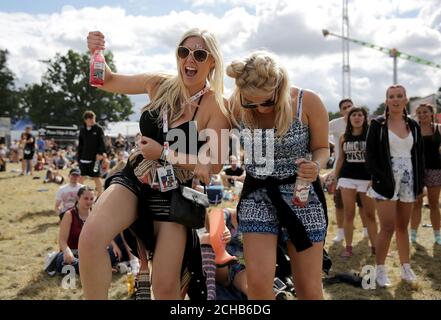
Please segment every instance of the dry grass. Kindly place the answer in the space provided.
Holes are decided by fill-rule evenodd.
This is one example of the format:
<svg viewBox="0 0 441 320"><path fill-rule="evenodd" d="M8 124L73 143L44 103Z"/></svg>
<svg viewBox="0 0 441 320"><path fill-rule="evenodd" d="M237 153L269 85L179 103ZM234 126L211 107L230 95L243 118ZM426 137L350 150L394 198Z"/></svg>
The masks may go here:
<svg viewBox="0 0 441 320"><path fill-rule="evenodd" d="M55 193L58 188L56 184L43 184L43 172L35 173L40 179L33 179L29 176L20 177L10 169L17 169L18 165L8 164L8 172L0 172L0 299L82 299L81 284L77 281L77 290L66 290L61 287L62 276L49 277L42 269L45 255L50 251L57 250L58 218L53 210ZM441 247L433 245L432 229L422 227L419 231L419 245L412 247L412 265L419 279L419 285L416 289L400 282L398 256L394 243L391 250L393 257L387 259L387 265L390 270L390 278L394 285L388 289L364 290L344 284L325 285L325 299L441 299ZM356 220L356 230L354 234L354 256L350 259L339 258L339 254L343 249L343 245L331 246L331 240L336 229L332 200L328 198L330 222L327 247L333 259L332 273L354 270L360 271L365 264L375 264L369 249L367 240L362 239L359 219ZM125 276L114 275L109 297L113 299L126 299ZM423 223L429 223L428 210L424 208ZM47 189L47 191L37 191L40 189Z"/></svg>

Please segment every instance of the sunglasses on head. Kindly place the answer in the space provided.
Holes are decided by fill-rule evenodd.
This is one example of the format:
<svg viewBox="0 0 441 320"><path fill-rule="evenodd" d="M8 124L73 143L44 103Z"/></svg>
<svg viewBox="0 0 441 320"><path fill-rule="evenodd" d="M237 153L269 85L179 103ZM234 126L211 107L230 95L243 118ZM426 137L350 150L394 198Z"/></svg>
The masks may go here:
<svg viewBox="0 0 441 320"><path fill-rule="evenodd" d="M207 60L210 53L207 50L203 49L190 50L190 49L184 46L179 46L177 49L177 54L179 58L184 59L188 57L190 53L191 54L197 62L203 63Z"/></svg>
<svg viewBox="0 0 441 320"><path fill-rule="evenodd" d="M257 106L267 107L271 107L275 105L276 103L276 92L274 92L273 97L262 103L250 103L246 102L246 104L243 100L243 97L241 93L240 96L240 101L243 108L252 109L259 107Z"/></svg>

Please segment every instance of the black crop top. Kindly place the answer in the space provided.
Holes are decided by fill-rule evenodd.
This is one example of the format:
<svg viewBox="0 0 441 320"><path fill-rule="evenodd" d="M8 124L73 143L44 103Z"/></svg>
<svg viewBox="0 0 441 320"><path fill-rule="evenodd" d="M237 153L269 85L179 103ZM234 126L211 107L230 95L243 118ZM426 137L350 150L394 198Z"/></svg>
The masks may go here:
<svg viewBox="0 0 441 320"><path fill-rule="evenodd" d="M174 128L169 128L168 134L169 140L170 149L177 150L181 153L197 155L198 151L206 141L199 141L199 135L197 129L196 123L194 120L199 109L199 107L197 107L195 112L191 120L183 123ZM142 135L153 139L162 145L165 139L165 137L161 127L158 126L158 121L162 122L159 118L159 109L152 112L148 111L143 112L140 119L140 131ZM179 142L180 137L185 138L185 147L180 140ZM203 97L202 95L198 101L198 106L199 106ZM196 150L193 150L196 143Z"/></svg>

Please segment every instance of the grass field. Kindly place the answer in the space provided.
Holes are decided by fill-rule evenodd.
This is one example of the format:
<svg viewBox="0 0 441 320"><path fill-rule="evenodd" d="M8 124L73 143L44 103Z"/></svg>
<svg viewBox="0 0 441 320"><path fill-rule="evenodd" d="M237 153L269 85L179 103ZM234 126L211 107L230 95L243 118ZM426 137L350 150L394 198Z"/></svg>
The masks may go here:
<svg viewBox="0 0 441 320"><path fill-rule="evenodd" d="M11 169L19 169L17 164L8 164L8 172L0 172L0 299L63 299L83 299L82 292L78 277L77 289L62 289L62 276L49 277L43 270L44 258L49 251L57 250L58 218L53 209L55 193L59 186L55 184L43 184L43 171L35 174L38 179L28 176L20 176ZM324 286L325 299L398 299L402 300L431 299L441 299L441 246L434 246L431 228L420 228L418 235L418 244L412 247L412 266L418 278L418 284L415 289L400 281L398 252L393 241L391 249L392 257L387 259L387 265L393 286L387 289L365 290L341 283ZM363 266L369 264L374 265L374 258L370 256L368 241L362 238L362 229L359 218L356 219L356 229L354 233L354 255L351 259L340 258L339 255L343 249L342 244L332 245L332 239L336 230L332 199L328 196L328 202L330 223L326 246L333 260L332 274L353 270L360 271ZM126 276L114 274L109 297L113 299L127 299ZM424 209L422 223L430 223L428 209ZM89 180L87 184L94 184Z"/></svg>

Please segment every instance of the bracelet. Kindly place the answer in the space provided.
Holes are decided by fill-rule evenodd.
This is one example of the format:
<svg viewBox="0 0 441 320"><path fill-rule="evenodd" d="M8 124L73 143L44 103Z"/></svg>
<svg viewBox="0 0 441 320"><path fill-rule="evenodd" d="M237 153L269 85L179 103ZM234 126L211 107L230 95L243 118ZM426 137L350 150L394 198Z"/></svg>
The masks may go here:
<svg viewBox="0 0 441 320"><path fill-rule="evenodd" d="M317 165L318 173L320 173L321 167L320 162L317 160L312 161Z"/></svg>
<svg viewBox="0 0 441 320"><path fill-rule="evenodd" d="M163 161L166 161L165 150L165 148L163 148L160 156L159 159Z"/></svg>

